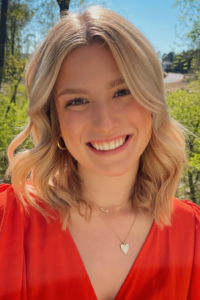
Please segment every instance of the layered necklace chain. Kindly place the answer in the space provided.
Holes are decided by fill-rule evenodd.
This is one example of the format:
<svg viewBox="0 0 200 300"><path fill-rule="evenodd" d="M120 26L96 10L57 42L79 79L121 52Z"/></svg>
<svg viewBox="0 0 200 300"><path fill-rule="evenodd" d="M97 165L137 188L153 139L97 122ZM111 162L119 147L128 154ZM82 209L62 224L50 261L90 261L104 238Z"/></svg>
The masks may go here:
<svg viewBox="0 0 200 300"><path fill-rule="evenodd" d="M124 243L118 235L113 229L112 226L110 226L104 217L100 212L100 211L108 213L109 212L108 209L101 207L98 209L95 207L98 213L103 220L114 234L120 241L121 242L120 247L123 253L126 254L128 253L129 248L129 244L127 242L129 236L134 225L136 218L136 214L135 216L131 226L124 240Z"/></svg>

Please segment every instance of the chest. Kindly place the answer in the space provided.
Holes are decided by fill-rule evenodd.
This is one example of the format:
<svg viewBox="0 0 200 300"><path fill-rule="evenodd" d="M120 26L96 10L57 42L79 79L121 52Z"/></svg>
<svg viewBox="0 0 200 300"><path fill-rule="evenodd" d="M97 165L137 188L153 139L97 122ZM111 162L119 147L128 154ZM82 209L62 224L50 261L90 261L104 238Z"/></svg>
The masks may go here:
<svg viewBox="0 0 200 300"><path fill-rule="evenodd" d="M98 300L113 300L116 296L126 279L144 244L152 225L152 220L148 220L145 224L136 223L135 227L132 231L126 243L130 246L126 255L121 249L121 245L123 241L124 231L127 232L127 228L121 228L116 225L118 235L121 239L121 241L107 225L103 223L95 229L95 224L92 231L90 226L73 226L70 228L70 232L76 247L78 251L91 283ZM140 230L138 230L138 226L140 226Z"/></svg>
<svg viewBox="0 0 200 300"><path fill-rule="evenodd" d="M18 252L18 247L12 247L12 253L10 257L15 257L10 264L6 271L10 270L10 274L17 274L13 284L19 283L21 296L21 282L23 286L22 289L27 297L21 299L53 300L60 299L122 300L127 299L154 299L157 294L157 299L186 300L191 281L193 254L192 245L194 244L193 235L187 235L187 244L179 238L181 232L179 227L160 231L155 225L151 228L152 221L143 226L141 222L136 222L127 241L130 246L128 253L124 255L120 248L120 242L109 228L93 224L86 226L77 224L62 232L59 223L52 223L48 226L43 220L43 223L30 222L25 233L24 253ZM131 221L125 229L120 221L118 226L114 223L114 229L122 239L129 229ZM18 267L23 265L23 270ZM184 262L187 257L187 264Z"/></svg>

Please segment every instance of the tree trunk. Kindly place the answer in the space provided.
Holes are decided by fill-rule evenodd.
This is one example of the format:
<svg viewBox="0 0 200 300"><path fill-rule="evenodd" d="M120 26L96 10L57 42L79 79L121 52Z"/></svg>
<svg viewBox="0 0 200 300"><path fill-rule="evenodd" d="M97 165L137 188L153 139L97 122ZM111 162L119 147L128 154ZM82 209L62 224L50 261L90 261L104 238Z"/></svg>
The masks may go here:
<svg viewBox="0 0 200 300"><path fill-rule="evenodd" d="M14 57L15 42L16 28L17 30L16 25L16 19L14 18L11 23L11 53Z"/></svg>
<svg viewBox="0 0 200 300"><path fill-rule="evenodd" d="M15 84L13 93L12 97L10 101L10 104L12 103L16 104L16 99L17 89L19 84L21 80L21 75L17 83ZM5 117L5 119L10 109L10 106L11 105L9 105L6 112Z"/></svg>
<svg viewBox="0 0 200 300"><path fill-rule="evenodd" d="M188 180L190 189L190 193L191 199L195 204L196 202L195 191L195 187L194 185L192 172L188 171Z"/></svg>
<svg viewBox="0 0 200 300"><path fill-rule="evenodd" d="M1 85L3 76L3 69L5 53L6 34L6 26L7 16L8 4L8 0L2 0L1 5L1 13L0 30L0 87L1 89Z"/></svg>
<svg viewBox="0 0 200 300"><path fill-rule="evenodd" d="M60 13L65 10L69 10L69 6L70 0L57 0L58 6L59 4L60 12Z"/></svg>

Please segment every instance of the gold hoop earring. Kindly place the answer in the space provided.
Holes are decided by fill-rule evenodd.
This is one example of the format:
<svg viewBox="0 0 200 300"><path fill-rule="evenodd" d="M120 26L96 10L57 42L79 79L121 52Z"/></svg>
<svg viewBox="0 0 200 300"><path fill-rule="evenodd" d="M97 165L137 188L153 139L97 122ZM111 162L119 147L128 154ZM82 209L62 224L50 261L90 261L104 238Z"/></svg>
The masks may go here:
<svg viewBox="0 0 200 300"><path fill-rule="evenodd" d="M67 148L66 146L65 148L60 145L59 142L60 137L62 137L60 134L57 139L57 146L62 150L66 150Z"/></svg>

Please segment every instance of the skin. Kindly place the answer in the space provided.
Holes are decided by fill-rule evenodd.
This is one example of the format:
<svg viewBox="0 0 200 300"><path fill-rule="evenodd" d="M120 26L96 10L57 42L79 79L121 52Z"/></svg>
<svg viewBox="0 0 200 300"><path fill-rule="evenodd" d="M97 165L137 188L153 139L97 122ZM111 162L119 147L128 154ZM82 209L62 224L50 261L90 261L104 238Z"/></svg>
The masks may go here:
<svg viewBox="0 0 200 300"><path fill-rule="evenodd" d="M152 122L151 113L139 104L128 91L127 85L123 83L108 90L108 84L112 81L122 77L113 58L111 53L106 45L95 44L91 46L76 49L65 58L61 67L54 89L54 97L56 104L62 137L63 137L65 144L72 155L78 161L78 168L84 182L84 195L98 205L114 206L119 204L127 198L136 176L139 164L139 159L149 142L152 131ZM106 156L95 155L87 145L88 141L109 139L126 134L132 135L131 140L125 150L117 154ZM87 93L68 94L61 92L66 89L85 89ZM83 98L81 105L71 105L65 106L75 98ZM118 90L121 90L124 96L119 96ZM78 104L78 100L72 104Z"/></svg>
<svg viewBox="0 0 200 300"><path fill-rule="evenodd" d="M76 49L65 58L60 69L54 88L54 97L60 125L61 133L68 150L78 162L78 169L83 181L83 197L93 202L96 207L105 207L109 209L109 213L103 216L117 234L123 239L128 233L136 214L127 201L137 174L140 156L148 145L152 132L152 122L151 113L139 104L131 95L125 82L108 89L109 83L123 78L107 45L95 44ZM136 221L127 241L130 247L127 255L123 254L119 248L120 242L113 232L94 209L89 223L79 215L76 209L71 209L71 223L69 229L83 262L95 292L99 300L113 300L118 292L136 258L142 247L152 225L153 221L152 216L137 214ZM131 135L131 139L122 151L108 155L98 155L92 152L87 143L94 140L99 141L115 138L122 135ZM79 89L78 94L71 90ZM74 98L80 99L73 102Z"/></svg>

